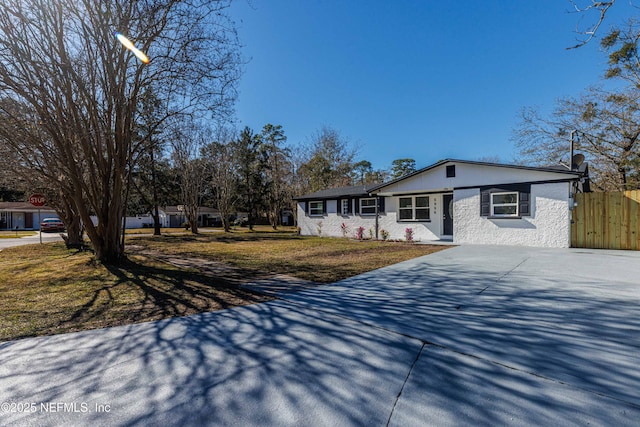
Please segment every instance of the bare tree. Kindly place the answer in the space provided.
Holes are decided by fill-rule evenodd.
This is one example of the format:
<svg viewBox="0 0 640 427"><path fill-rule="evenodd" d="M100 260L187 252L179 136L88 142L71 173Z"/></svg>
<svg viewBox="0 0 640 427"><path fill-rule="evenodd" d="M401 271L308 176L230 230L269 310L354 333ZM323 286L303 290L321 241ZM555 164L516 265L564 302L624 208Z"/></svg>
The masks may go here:
<svg viewBox="0 0 640 427"><path fill-rule="evenodd" d="M589 24L582 28L578 24L576 27L576 33L580 35L577 44L566 49L573 49L581 47L589 43L596 35L601 26L605 20L608 10L614 5L616 0L603 1L591 0L570 0L574 12L590 16L595 14L595 19L592 19Z"/></svg>
<svg viewBox="0 0 640 427"><path fill-rule="evenodd" d="M233 146L230 142L230 138L225 136L222 140L216 141L208 145L205 149L205 158L209 164L210 174L215 207L219 210L223 227L225 232L230 232L230 217L235 211L238 200L237 183L238 178L237 173L237 166L234 156Z"/></svg>
<svg viewBox="0 0 640 427"><path fill-rule="evenodd" d="M0 100L0 141L4 142L0 151L3 172L12 175L14 184L45 194L48 206L52 207L65 224L67 231L66 240L67 246L76 248L83 247L83 226L73 201L60 185L62 183L68 184L61 161L53 150L48 134L36 125L37 117L33 110L10 99ZM22 156L26 152L30 152L31 156ZM34 153L34 146L38 151Z"/></svg>
<svg viewBox="0 0 640 427"><path fill-rule="evenodd" d="M223 13L229 2L209 0L134 0L123 2L100 0L4 0L0 5L0 92L13 103L3 103L4 113L19 119L15 106L21 106L34 113L29 125L47 136L33 139L28 146L15 138L4 138L5 142L18 154L22 163L58 186L80 217L94 248L96 258L104 262L116 262L124 256L124 244L120 238L124 208L124 195L135 158L149 140L137 130L141 94L148 88L162 101L163 113L157 122L176 115L201 111L225 114L234 95L233 84L237 78L237 43L233 27ZM114 30L134 38L139 48L148 53L152 63L143 65L114 39ZM93 214L97 219L97 225L91 220Z"/></svg>
<svg viewBox="0 0 640 427"><path fill-rule="evenodd" d="M543 117L534 109L524 109L522 120L514 135L514 139L521 152L523 159L535 164L570 164L570 131L577 130L579 137L575 149L585 155L590 164L590 172L594 186L602 190L623 190L640 188L640 90L629 90L622 92L610 92L592 87L583 97L560 99L551 117Z"/></svg>
<svg viewBox="0 0 640 427"><path fill-rule="evenodd" d="M198 219L203 191L208 175L208 165L206 159L201 156L202 151L207 143L210 136L207 129L193 123L179 123L174 131L172 141L174 167L179 180L181 193L181 200L186 218L192 233L198 234Z"/></svg>
<svg viewBox="0 0 640 427"><path fill-rule="evenodd" d="M311 140L310 146L306 151L305 158L297 169L296 178L299 182L299 187L303 192L316 191L328 188L346 186L351 183L351 175L353 168L353 160L357 151L350 147L349 141L341 136L337 130L325 126L315 133Z"/></svg>

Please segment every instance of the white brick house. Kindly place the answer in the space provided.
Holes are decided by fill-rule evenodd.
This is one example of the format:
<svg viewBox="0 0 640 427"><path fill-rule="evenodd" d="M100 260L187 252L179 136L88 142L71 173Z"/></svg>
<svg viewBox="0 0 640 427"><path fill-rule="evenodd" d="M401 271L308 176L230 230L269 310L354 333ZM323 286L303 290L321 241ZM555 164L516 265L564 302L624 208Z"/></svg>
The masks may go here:
<svg viewBox="0 0 640 427"><path fill-rule="evenodd" d="M552 247L568 247L570 243L570 224L574 193L589 190L587 164L571 170L564 167L536 167L447 159L395 180L380 185L329 189L297 197L298 225L302 235L344 236L353 237L360 226L364 228L364 237L381 237L383 229L393 239L404 240L407 228L411 229L414 239L423 242L445 240L460 244L501 244Z"/></svg>

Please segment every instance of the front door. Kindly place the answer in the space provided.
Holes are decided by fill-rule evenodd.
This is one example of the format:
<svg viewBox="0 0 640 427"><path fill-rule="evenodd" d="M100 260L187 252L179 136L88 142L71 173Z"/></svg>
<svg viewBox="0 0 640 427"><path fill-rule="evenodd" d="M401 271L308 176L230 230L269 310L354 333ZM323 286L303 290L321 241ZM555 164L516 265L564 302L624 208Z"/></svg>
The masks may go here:
<svg viewBox="0 0 640 427"><path fill-rule="evenodd" d="M444 194L443 197L443 235L449 236L453 236L453 194Z"/></svg>

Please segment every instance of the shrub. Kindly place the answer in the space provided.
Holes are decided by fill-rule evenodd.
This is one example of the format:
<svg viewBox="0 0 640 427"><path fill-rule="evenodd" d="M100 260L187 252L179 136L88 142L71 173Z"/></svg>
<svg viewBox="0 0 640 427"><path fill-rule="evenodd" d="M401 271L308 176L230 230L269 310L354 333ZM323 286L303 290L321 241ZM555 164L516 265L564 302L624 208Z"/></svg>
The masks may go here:
<svg viewBox="0 0 640 427"><path fill-rule="evenodd" d="M347 225L343 222L341 225L341 230L343 237L346 237L348 234L349 230Z"/></svg>
<svg viewBox="0 0 640 427"><path fill-rule="evenodd" d="M414 240L414 232L412 228L406 228L405 231L405 237L406 241L411 242L415 241Z"/></svg>
<svg viewBox="0 0 640 427"><path fill-rule="evenodd" d="M322 235L322 231L323 223L322 221L319 221L316 226L317 228L318 235L320 236Z"/></svg>
<svg viewBox="0 0 640 427"><path fill-rule="evenodd" d="M385 229L381 229L380 232L380 236L383 241L386 241L389 237L390 233L386 230Z"/></svg>
<svg viewBox="0 0 640 427"><path fill-rule="evenodd" d="M357 240L363 240L363 236L365 228L361 226L356 229L356 231L355 236Z"/></svg>

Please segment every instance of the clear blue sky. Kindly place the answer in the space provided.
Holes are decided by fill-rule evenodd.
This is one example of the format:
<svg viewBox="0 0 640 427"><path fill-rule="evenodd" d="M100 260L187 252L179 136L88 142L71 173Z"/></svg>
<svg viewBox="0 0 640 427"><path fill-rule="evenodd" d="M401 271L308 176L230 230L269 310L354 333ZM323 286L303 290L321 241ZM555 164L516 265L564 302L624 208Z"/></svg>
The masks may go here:
<svg viewBox="0 0 640 427"><path fill-rule="evenodd" d="M238 124L259 131L265 123L282 124L290 145L306 142L323 124L336 129L358 149L357 160L369 160L376 169L387 169L393 159L411 157L420 168L445 158L476 159L497 156L504 162L512 162L517 153L510 138L523 106L536 106L550 112L556 98L578 94L588 86L598 82L607 61L596 40L581 49L565 50L576 43L576 24L586 25L594 17L572 14L569 0L440 1L432 0L239 0L232 5L231 14L237 25L246 64L236 108ZM620 0L603 27L604 31L639 11Z"/></svg>

